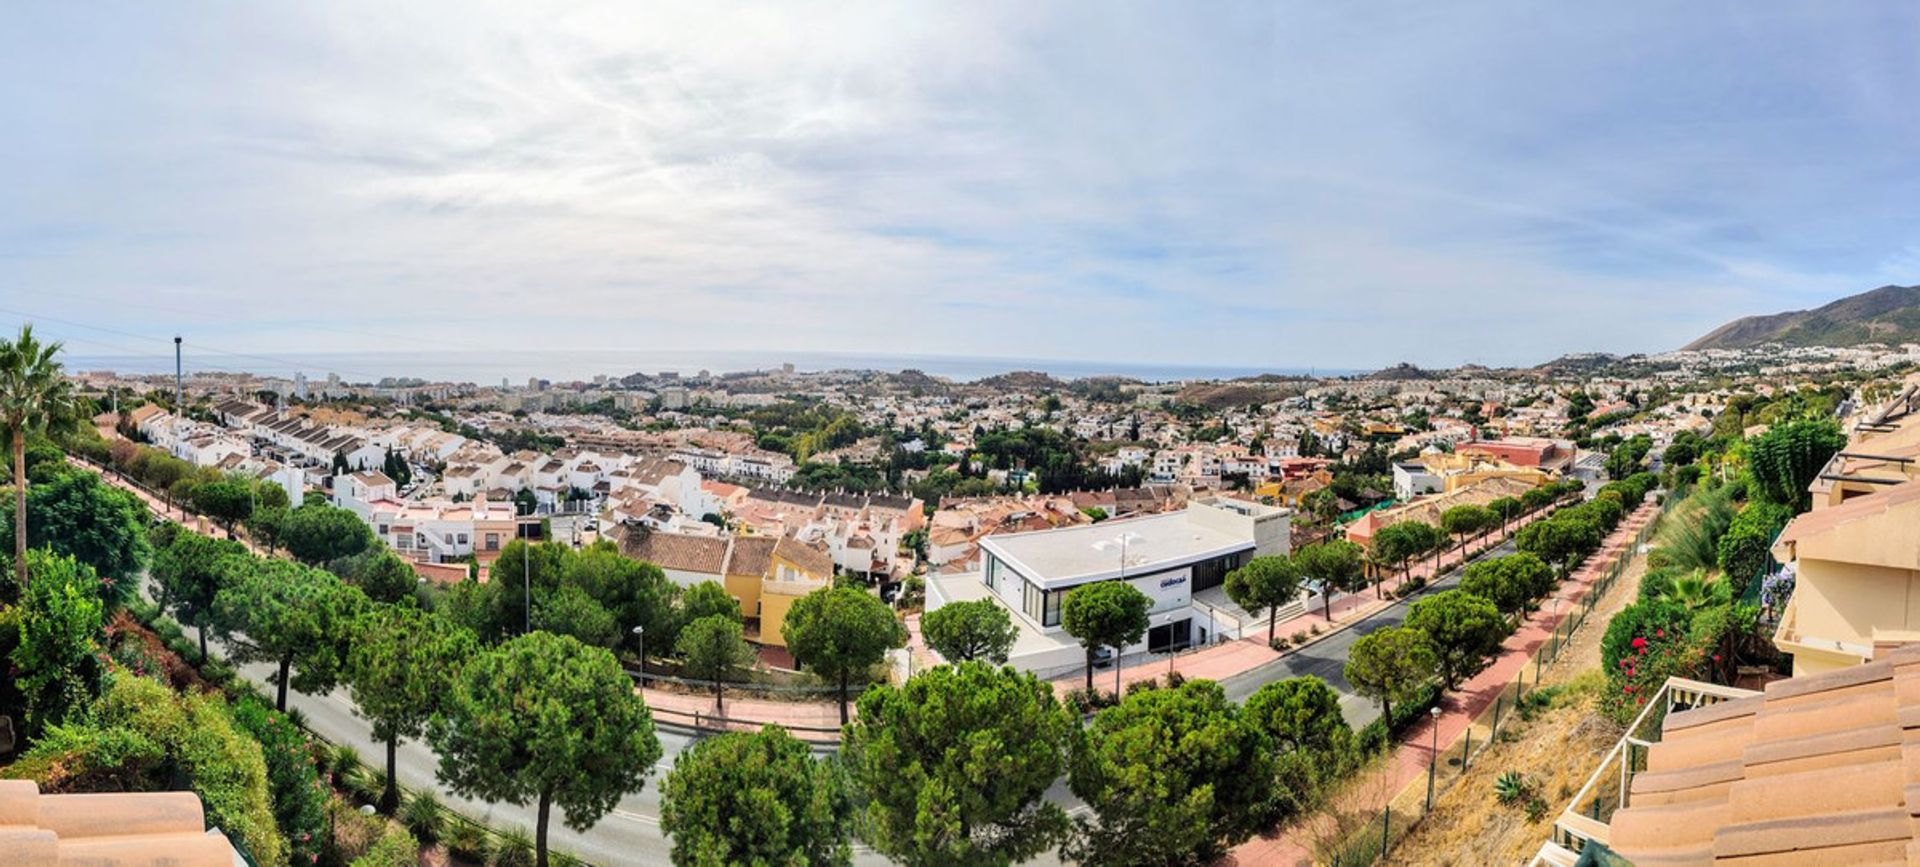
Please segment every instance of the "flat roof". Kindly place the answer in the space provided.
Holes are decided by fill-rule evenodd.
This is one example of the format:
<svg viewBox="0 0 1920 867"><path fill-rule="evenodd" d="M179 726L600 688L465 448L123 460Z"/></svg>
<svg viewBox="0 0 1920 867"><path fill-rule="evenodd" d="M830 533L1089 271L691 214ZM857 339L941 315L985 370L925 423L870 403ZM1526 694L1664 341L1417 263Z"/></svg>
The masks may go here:
<svg viewBox="0 0 1920 867"><path fill-rule="evenodd" d="M1255 540L1204 526L1191 520L1185 510L1026 533L989 535L981 540L981 546L1029 578L1051 588L1121 577L1120 550L1116 542L1103 550L1095 545L1115 540L1123 534L1133 534L1125 549L1125 571L1129 576L1160 571L1256 547Z"/></svg>

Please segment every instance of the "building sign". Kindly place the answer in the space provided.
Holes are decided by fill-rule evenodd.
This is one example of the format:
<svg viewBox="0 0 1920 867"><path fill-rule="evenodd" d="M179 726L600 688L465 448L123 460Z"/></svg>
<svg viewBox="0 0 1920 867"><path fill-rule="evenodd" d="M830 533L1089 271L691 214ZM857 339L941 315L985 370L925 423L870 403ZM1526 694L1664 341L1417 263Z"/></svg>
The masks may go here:
<svg viewBox="0 0 1920 867"><path fill-rule="evenodd" d="M1183 574L1177 576L1164 579L1159 582L1159 587L1164 590L1170 588L1186 583L1188 579L1187 575Z"/></svg>

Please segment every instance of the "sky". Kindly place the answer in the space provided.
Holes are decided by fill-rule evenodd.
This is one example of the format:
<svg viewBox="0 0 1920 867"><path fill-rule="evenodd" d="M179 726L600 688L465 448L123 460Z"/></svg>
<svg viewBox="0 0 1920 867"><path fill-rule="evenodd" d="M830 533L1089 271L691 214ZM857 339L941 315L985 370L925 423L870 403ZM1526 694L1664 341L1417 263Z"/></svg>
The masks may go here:
<svg viewBox="0 0 1920 867"><path fill-rule="evenodd" d="M0 329L30 318L77 353L152 352L182 331L198 344L266 357L325 352L574 349L876 352L1281 367L1538 363L1567 352L1670 350L1735 316L1804 308L1888 283L1920 282L1920 7L1908 2L1478 3L491 3L35 3L9 6L0 57Z"/></svg>

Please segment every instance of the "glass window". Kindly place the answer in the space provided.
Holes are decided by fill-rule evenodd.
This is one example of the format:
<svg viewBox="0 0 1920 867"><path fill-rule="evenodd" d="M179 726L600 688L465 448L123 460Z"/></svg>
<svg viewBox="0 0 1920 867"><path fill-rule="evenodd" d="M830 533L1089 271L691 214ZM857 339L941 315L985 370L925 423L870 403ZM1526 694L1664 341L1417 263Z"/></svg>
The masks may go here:
<svg viewBox="0 0 1920 867"><path fill-rule="evenodd" d="M1042 615L1041 622L1044 626L1050 627L1059 625L1061 605L1066 591L1062 590L1052 590L1045 593L1043 617Z"/></svg>

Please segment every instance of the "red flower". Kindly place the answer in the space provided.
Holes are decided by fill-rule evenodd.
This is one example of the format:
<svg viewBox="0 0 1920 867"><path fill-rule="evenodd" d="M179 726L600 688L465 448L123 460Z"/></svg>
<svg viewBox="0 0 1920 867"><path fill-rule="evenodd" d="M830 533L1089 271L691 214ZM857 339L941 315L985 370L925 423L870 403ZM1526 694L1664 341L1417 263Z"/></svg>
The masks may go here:
<svg viewBox="0 0 1920 867"><path fill-rule="evenodd" d="M1644 656L1647 652L1645 647L1638 648L1637 655Z"/></svg>
<svg viewBox="0 0 1920 867"><path fill-rule="evenodd" d="M1644 705L1646 698L1643 696L1636 698L1636 705Z"/></svg>
<svg viewBox="0 0 1920 867"><path fill-rule="evenodd" d="M1664 638L1664 629L1656 629L1656 637L1660 638Z"/></svg>
<svg viewBox="0 0 1920 867"><path fill-rule="evenodd" d="M1647 643L1646 639L1640 637L1636 637L1631 641L1631 646L1636 649L1643 649L1646 647Z"/></svg>
<svg viewBox="0 0 1920 867"><path fill-rule="evenodd" d="M1711 658L1713 662L1718 663L1721 661L1721 654L1713 654Z"/></svg>

